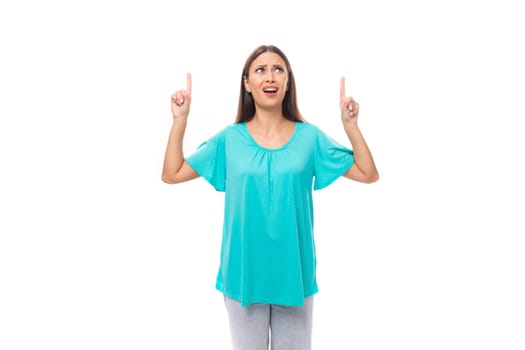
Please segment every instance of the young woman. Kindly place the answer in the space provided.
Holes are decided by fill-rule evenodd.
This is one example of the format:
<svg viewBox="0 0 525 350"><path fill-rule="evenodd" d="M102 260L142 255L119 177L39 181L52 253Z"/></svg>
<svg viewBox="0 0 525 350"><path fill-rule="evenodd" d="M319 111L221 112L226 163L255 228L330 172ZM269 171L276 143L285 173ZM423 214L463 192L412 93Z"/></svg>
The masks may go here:
<svg viewBox="0 0 525 350"><path fill-rule="evenodd" d="M264 45L255 49L248 58L242 72L238 112L235 123L228 125L202 144L197 150L185 158L183 152L183 140L191 102L191 77L188 73L186 90L179 90L171 96L173 122L166 149L162 180L170 184L181 183L202 176L217 190L225 192L223 234L220 265L215 288L223 293L229 317L233 348L247 350L268 349L270 341L274 350L311 349L313 295L317 292L315 244L314 240L312 191L324 188L341 176L363 183L374 183L379 177L372 155L358 126L359 104L345 93L345 80L341 78L340 95L341 120L351 145L351 149L341 145L313 125L304 121L298 108L294 76L288 59L278 47Z"/></svg>

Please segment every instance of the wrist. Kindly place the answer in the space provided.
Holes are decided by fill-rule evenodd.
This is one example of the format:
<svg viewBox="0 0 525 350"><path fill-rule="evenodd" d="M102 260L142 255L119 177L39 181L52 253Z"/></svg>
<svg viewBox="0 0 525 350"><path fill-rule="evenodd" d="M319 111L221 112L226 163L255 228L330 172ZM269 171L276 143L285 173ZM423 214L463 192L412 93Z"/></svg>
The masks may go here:
<svg viewBox="0 0 525 350"><path fill-rule="evenodd" d="M358 128L358 126L357 121L343 121L343 126L346 131L357 130Z"/></svg>
<svg viewBox="0 0 525 350"><path fill-rule="evenodd" d="M173 120L173 125L186 125L188 117L174 117Z"/></svg>

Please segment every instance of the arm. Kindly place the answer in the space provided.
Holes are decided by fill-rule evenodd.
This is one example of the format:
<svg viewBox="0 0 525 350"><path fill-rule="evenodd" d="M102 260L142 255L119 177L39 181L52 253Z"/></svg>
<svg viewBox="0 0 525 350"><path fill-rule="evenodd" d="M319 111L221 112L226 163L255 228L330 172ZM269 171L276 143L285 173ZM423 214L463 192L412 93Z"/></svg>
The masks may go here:
<svg viewBox="0 0 525 350"><path fill-rule="evenodd" d="M345 79L341 77L340 99L341 117L345 131L351 143L354 153L354 163L343 176L356 181L366 183L373 183L379 179L379 175L369 148L357 124L359 112L359 104L354 101L352 97L346 97L345 92Z"/></svg>
<svg viewBox="0 0 525 350"><path fill-rule="evenodd" d="M171 96L171 108L173 116L173 124L169 136L165 154L162 175L162 181L169 184L174 184L196 179L199 175L189 165L184 159L183 152L183 140L190 108L191 100L191 75L187 74L187 89L178 91Z"/></svg>

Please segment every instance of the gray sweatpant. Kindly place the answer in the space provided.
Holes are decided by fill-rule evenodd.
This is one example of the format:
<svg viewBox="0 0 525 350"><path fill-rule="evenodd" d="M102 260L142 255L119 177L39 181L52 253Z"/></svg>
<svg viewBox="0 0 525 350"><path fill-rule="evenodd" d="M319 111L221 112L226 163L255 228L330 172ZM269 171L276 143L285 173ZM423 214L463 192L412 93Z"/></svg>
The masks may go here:
<svg viewBox="0 0 525 350"><path fill-rule="evenodd" d="M267 350L271 342L271 350L310 350L311 346L313 303L313 296L305 299L304 306L298 307L294 307L271 304L261 304L257 303L242 307L239 301L226 297L224 298L229 318L233 350Z"/></svg>

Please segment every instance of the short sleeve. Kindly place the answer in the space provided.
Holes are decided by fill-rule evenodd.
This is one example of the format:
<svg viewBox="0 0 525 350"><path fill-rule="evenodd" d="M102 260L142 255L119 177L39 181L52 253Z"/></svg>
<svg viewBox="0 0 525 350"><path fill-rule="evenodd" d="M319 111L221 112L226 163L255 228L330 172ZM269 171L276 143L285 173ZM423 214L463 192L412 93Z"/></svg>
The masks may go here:
<svg viewBox="0 0 525 350"><path fill-rule="evenodd" d="M340 144L318 129L317 131L315 147L314 172L315 179L314 182L314 190L325 188L346 172L354 163L354 154L352 150Z"/></svg>
<svg viewBox="0 0 525 350"><path fill-rule="evenodd" d="M185 158L186 162L201 176L213 186L218 191L224 192L225 190L226 173L225 138L224 132L220 132L201 144L194 153Z"/></svg>

